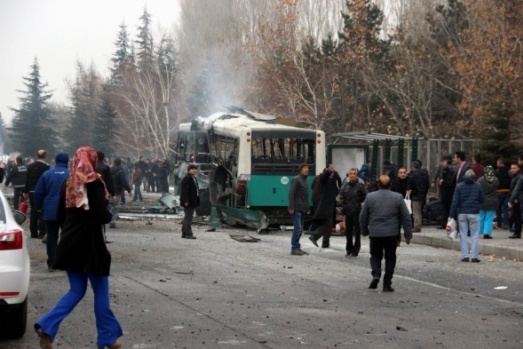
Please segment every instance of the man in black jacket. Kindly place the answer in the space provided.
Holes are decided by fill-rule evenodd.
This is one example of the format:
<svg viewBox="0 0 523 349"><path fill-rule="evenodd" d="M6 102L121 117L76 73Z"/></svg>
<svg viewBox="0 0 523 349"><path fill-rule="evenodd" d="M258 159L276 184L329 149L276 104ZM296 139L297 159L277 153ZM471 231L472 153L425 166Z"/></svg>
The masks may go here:
<svg viewBox="0 0 523 349"><path fill-rule="evenodd" d="M200 202L199 193L199 189L196 177L198 170L196 165L190 164L187 169L187 173L182 180L181 183L180 202L184 209L185 214L182 225L182 238L189 239L196 239L192 231L192 227L191 227L193 220L195 208L199 206Z"/></svg>
<svg viewBox="0 0 523 349"><path fill-rule="evenodd" d="M15 161L15 165L8 174L5 183L5 187L8 187L11 182L14 190L13 205L15 210L19 210L19 205L20 199L25 191L25 187L27 176L27 169L23 162L23 158L20 156L18 156ZM36 235L31 237L37 238Z"/></svg>
<svg viewBox="0 0 523 349"><path fill-rule="evenodd" d="M313 224L315 224L316 228L311 236L309 236L310 241L316 246L318 246L317 241L323 236L322 245L323 248L330 248L330 238L332 229L336 199L339 190L337 177L333 166L330 166L324 170L319 179L320 191L321 195L313 216Z"/></svg>
<svg viewBox="0 0 523 349"><path fill-rule="evenodd" d="M36 237L43 238L46 232L45 225L42 216L42 212L38 212L35 208L36 206L34 190L39 179L44 172L50 169L50 167L46 160L47 155L45 150L39 150L37 153L37 160L27 167L27 175L24 193L25 198L29 197L30 207L31 207L30 216L30 227L31 237Z"/></svg>
<svg viewBox="0 0 523 349"><path fill-rule="evenodd" d="M413 222L413 232L421 232L422 224L422 207L425 202L426 198L430 185L429 177L427 172L421 168L421 163L416 159L412 164L411 171L409 175L408 185L411 192L410 193L412 204Z"/></svg>
<svg viewBox="0 0 523 349"><path fill-rule="evenodd" d="M112 217L109 226L111 228L117 228L115 223L117 219L121 200L121 194L127 191L131 196L132 191L127 180L127 176L126 176L122 167L122 163L120 158L116 158L113 162L113 166L111 168L111 173L114 190L114 196L110 202L110 210Z"/></svg>
<svg viewBox="0 0 523 349"><path fill-rule="evenodd" d="M309 169L307 164L301 164L299 167L299 174L292 179L288 195L288 210L291 215L293 215L293 232L291 240L291 255L296 255L300 256L308 254L306 252L301 250L301 246L299 242L301 236L303 232L304 218L305 216L310 210L308 198L308 185L307 180Z"/></svg>
<svg viewBox="0 0 523 349"><path fill-rule="evenodd" d="M102 178L111 197L114 197L115 194L114 189L112 177L110 168L104 161L105 156L103 152L99 151L97 152L98 160L98 164L96 170L97 173L101 175Z"/></svg>
<svg viewBox="0 0 523 349"><path fill-rule="evenodd" d="M496 214L496 223L498 228L509 229L509 214L508 203L511 179L508 168L506 165L504 158L501 157L497 159L496 166L496 170L495 174L498 179L499 185L497 190L498 194L498 206Z"/></svg>
<svg viewBox="0 0 523 349"><path fill-rule="evenodd" d="M454 192L456 184L456 174L452 167L452 158L449 156L443 158L441 175L438 181L439 190L440 194L440 200L443 206L445 214L445 218L441 226L437 227L440 229L445 229L448 218Z"/></svg>
<svg viewBox="0 0 523 349"><path fill-rule="evenodd" d="M365 186L358 181L358 170L355 168L351 168L348 173L348 182L342 188L340 193L343 199L343 207L345 215L346 250L347 256L357 257L361 247L361 238L359 220L359 216L362 205L367 195Z"/></svg>

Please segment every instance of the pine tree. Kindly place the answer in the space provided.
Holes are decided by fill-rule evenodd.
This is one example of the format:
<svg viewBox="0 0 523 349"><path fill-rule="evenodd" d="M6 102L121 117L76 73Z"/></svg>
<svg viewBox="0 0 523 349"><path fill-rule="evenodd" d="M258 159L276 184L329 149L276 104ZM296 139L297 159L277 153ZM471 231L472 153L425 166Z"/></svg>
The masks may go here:
<svg viewBox="0 0 523 349"><path fill-rule="evenodd" d="M129 69L134 65L132 54L132 49L129 42L129 39L126 24L120 24L120 30L118 34L116 42L115 41L116 50L111 61L113 66L110 68L111 74L111 84L114 86L120 86L122 83L122 74Z"/></svg>
<svg viewBox="0 0 523 349"><path fill-rule="evenodd" d="M150 27L151 25L151 15L148 13L146 7L143 13L140 18L141 24L138 28L138 39L135 41L138 46L138 50L136 54L137 64L141 71L146 70L152 67L153 61L153 40Z"/></svg>
<svg viewBox="0 0 523 349"><path fill-rule="evenodd" d="M103 152L108 158L115 154L116 148L116 144L115 140L117 135L117 126L116 128L117 113L110 100L110 85L103 85L103 93L101 99L101 104L96 114L93 132L93 145L95 149Z"/></svg>
<svg viewBox="0 0 523 349"><path fill-rule="evenodd" d="M174 43L174 40L166 35L164 35L161 40L159 45L158 45L156 57L157 57L157 63L160 71L163 77L169 78L176 73L177 68L176 61L176 51Z"/></svg>
<svg viewBox="0 0 523 349"><path fill-rule="evenodd" d="M93 144L93 130L100 98L100 79L96 73L92 65L87 72L82 65L78 62L76 80L75 84L71 90L71 101L73 106L70 124L65 136L68 146L68 151L72 153L79 147Z"/></svg>
<svg viewBox="0 0 523 349"><path fill-rule="evenodd" d="M495 163L496 159L500 156L511 159L517 151L517 146L511 141L518 130L513 128L511 121L515 111L506 104L499 102L495 102L485 107L485 114L483 119L485 123L484 127L482 128L480 146L482 158L484 163Z"/></svg>
<svg viewBox="0 0 523 349"><path fill-rule="evenodd" d="M8 137L6 124L1 113L0 114L0 154L9 154L10 152L9 142Z"/></svg>
<svg viewBox="0 0 523 349"><path fill-rule="evenodd" d="M24 156L34 156L39 149L45 149L49 154L53 154L55 150L56 136L52 123L52 116L47 106L47 102L52 96L51 92L46 91L47 84L41 84L40 69L36 57L34 62L31 66L31 72L28 78L24 76L26 91L18 91L25 94L20 100L20 105L19 109L12 109L15 113L12 125L9 134L13 146L13 150L17 150Z"/></svg>

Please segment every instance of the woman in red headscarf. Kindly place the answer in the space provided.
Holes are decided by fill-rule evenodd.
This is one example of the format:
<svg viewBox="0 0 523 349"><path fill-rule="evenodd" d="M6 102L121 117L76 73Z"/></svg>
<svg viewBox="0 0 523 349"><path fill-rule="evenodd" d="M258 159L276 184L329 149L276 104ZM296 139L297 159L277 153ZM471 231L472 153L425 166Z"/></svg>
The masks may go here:
<svg viewBox="0 0 523 349"><path fill-rule="evenodd" d="M111 256L106 246L102 228L102 225L109 222L111 217L107 207L108 192L103 181L96 172L96 167L98 163L97 155L94 149L90 147L81 147L75 152L72 162L71 173L62 192L62 196L58 212L58 219L62 225L62 229L53 268L66 271L70 285L70 290L60 300L52 310L37 321L34 326L40 338L40 348L51 349L61 321L70 313L81 300L85 294L88 280L93 288L96 323L98 336L97 343L98 348L104 348L117 349L121 347L121 343L118 339L123 333L119 323L109 306L109 274L111 262Z"/></svg>

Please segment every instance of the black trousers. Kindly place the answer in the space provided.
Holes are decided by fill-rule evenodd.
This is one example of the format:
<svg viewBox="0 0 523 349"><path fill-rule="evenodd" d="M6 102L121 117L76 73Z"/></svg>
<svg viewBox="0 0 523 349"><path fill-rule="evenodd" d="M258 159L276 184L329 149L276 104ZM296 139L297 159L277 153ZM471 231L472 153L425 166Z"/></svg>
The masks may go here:
<svg viewBox="0 0 523 349"><path fill-rule="evenodd" d="M347 238L346 245L346 249L347 255L358 255L361 247L361 237L359 221L359 214L347 214L345 217L345 226L346 240Z"/></svg>
<svg viewBox="0 0 523 349"><path fill-rule="evenodd" d="M29 200L31 209L30 212L30 231L31 237L35 238L39 236L41 237L46 234L46 230L45 223L42 218L43 214L36 210L36 205L34 191L30 191L29 194Z"/></svg>
<svg viewBox="0 0 523 349"><path fill-rule="evenodd" d="M191 236L193 235L192 228L193 219L194 215L195 209L194 207L184 207L184 213L185 215L182 224L182 237Z"/></svg>
<svg viewBox="0 0 523 349"><path fill-rule="evenodd" d="M380 279L382 274L381 263L384 256L385 258L385 263L384 286L390 286L392 281L392 280L396 263L397 235L393 236L381 237L370 237L370 255L371 253L370 261L373 278Z"/></svg>
<svg viewBox="0 0 523 349"><path fill-rule="evenodd" d="M519 203L513 203L512 205L511 212L510 223L514 225L514 234L521 237L522 227L521 213L521 209L520 207L521 203L517 202Z"/></svg>
<svg viewBox="0 0 523 349"><path fill-rule="evenodd" d="M332 218L327 218L329 219L319 220L315 220L316 228L313 232L312 235L313 236L315 240L319 240L322 236L323 238L322 243L322 247L329 247L330 245L330 238L332 230Z"/></svg>

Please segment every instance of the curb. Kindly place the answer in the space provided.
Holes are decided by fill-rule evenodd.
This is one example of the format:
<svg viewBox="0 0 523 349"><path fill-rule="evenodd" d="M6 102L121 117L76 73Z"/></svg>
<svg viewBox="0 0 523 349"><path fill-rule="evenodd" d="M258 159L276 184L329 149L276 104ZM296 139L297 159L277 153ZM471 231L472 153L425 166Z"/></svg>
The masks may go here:
<svg viewBox="0 0 523 349"><path fill-rule="evenodd" d="M448 238L425 236L420 233L414 233L413 236L412 242L418 244L441 248L445 248L451 250L461 251L460 244L459 240L452 240ZM480 254L485 256L492 255L496 256L498 258L503 258L513 260L523 260L523 252L517 249L508 247L492 246L481 244L480 240Z"/></svg>

